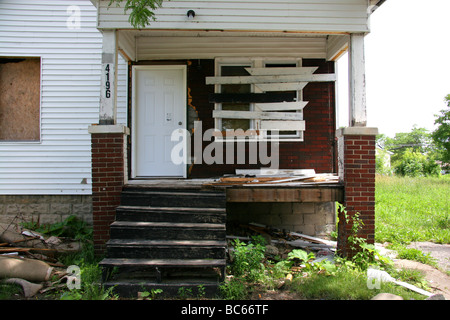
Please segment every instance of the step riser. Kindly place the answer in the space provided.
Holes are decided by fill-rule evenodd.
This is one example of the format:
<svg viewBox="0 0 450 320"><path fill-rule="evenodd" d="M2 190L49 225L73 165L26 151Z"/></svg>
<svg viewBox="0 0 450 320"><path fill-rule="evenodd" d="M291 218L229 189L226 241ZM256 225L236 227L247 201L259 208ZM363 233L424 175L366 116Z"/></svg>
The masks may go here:
<svg viewBox="0 0 450 320"><path fill-rule="evenodd" d="M180 288L195 295L202 294L212 298L218 292L219 284L224 278L226 263L226 192L215 192L207 190L148 187L125 187L121 197L121 204L116 211L116 222L110 226L110 240L107 245L107 258L100 263L103 269L103 282L105 287L114 286L114 292L124 297L136 297L138 292L162 289L164 293L156 297L176 297L180 292ZM111 274L114 267L122 272ZM110 277L113 282L107 282Z"/></svg>
<svg viewBox="0 0 450 320"><path fill-rule="evenodd" d="M208 247L192 248L169 246L161 247L120 247L108 246L108 257L120 258L155 259L225 259L226 255L225 248L210 248Z"/></svg>
<svg viewBox="0 0 450 320"><path fill-rule="evenodd" d="M111 227L110 234L111 239L135 239L158 240L223 240L226 236L226 230L218 230L187 228L175 228L169 227L159 228L155 227L149 228L137 228Z"/></svg>
<svg viewBox="0 0 450 320"><path fill-rule="evenodd" d="M122 193L121 205L134 206L168 207L186 207L199 208L203 207L208 208L224 208L226 205L226 199L225 194L210 194L208 195L196 194L168 193L153 193L150 192L146 193Z"/></svg>
<svg viewBox="0 0 450 320"><path fill-rule="evenodd" d="M185 222L194 223L226 223L226 213L204 213L199 211L185 212L181 213L177 212L173 212L155 211L149 210L145 211L139 210L124 209L118 208L116 214L116 221L155 222L174 222L181 223Z"/></svg>

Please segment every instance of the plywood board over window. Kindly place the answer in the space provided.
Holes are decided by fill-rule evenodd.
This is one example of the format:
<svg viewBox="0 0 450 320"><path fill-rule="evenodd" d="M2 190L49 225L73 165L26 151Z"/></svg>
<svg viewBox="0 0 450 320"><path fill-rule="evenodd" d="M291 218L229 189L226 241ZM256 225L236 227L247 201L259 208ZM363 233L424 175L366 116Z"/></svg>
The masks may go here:
<svg viewBox="0 0 450 320"><path fill-rule="evenodd" d="M0 58L0 141L40 141L40 83L41 65L40 58Z"/></svg>

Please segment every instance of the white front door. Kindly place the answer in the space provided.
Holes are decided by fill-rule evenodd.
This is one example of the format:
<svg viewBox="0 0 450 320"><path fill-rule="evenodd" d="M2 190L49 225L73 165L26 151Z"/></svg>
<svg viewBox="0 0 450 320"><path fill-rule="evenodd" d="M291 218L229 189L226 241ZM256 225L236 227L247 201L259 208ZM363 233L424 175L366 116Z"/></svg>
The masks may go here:
<svg viewBox="0 0 450 320"><path fill-rule="evenodd" d="M186 66L135 66L133 76L134 84L133 107L133 133L132 152L133 158L132 177L186 177L186 164L175 164L171 157L172 148L180 141L171 141L171 137L174 130L184 129L186 125Z"/></svg>

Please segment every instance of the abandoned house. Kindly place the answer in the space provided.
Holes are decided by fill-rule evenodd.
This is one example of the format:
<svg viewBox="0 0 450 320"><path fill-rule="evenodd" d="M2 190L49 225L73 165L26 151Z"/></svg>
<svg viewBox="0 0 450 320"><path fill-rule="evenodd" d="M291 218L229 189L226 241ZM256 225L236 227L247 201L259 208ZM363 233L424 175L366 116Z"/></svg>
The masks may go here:
<svg viewBox="0 0 450 320"><path fill-rule="evenodd" d="M364 37L370 30L370 16L384 0L359 0L225 1L166 0L155 12L157 20L140 29L132 27L123 8L107 0L63 1L2 0L0 4L0 220L9 221L18 217L46 223L74 214L93 223L95 247L98 253L108 253L102 263L104 267L154 268L160 284L164 283L165 268L224 268L227 225L255 223L318 237L327 237L336 227L335 202L343 203L350 217L358 211L364 223L361 233L370 243L374 243L375 165L375 128L366 127ZM349 62L348 76L349 98L349 125L337 129L336 74L335 63L347 51ZM346 241L352 225L342 218L338 224L338 248L343 255L352 254Z"/></svg>

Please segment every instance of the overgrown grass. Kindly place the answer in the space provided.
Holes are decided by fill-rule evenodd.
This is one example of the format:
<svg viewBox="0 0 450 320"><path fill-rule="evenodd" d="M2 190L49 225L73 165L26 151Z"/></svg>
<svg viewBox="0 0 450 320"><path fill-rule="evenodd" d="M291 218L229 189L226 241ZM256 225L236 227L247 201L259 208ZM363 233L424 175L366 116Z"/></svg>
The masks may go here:
<svg viewBox="0 0 450 320"><path fill-rule="evenodd" d="M370 288L367 284L367 274L358 269L341 267L332 275L325 275L318 273L314 273L307 277L296 277L290 286L290 290L294 291L300 294L306 299L341 300L369 300L379 293L383 292L398 295L402 297L406 300L424 300L426 297L391 283L381 282L378 288ZM417 285L423 281L421 275L415 275L414 278L410 277L406 277L409 282ZM396 275L400 278L405 278L400 275Z"/></svg>
<svg viewBox="0 0 450 320"><path fill-rule="evenodd" d="M377 176L376 183L376 231L375 240L380 243L387 242L398 245L407 244L414 241L429 241L437 243L450 243L450 176L436 177L420 177L414 178L390 176Z"/></svg>

